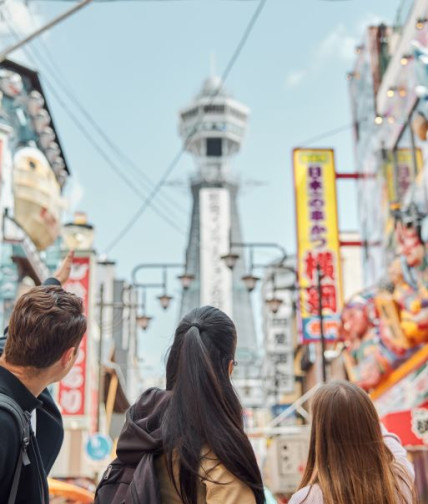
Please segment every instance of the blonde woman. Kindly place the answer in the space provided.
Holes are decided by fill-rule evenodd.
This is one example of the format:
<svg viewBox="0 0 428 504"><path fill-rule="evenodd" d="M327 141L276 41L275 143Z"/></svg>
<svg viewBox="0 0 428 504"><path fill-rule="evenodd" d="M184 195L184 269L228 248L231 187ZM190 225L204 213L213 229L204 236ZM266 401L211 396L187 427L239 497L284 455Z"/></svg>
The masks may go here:
<svg viewBox="0 0 428 504"><path fill-rule="evenodd" d="M417 502L414 486L414 471L399 440L394 434L388 433L380 423L376 409L367 394L357 386L348 382L337 381L324 385L316 392L312 404L312 412L313 420L307 465L298 492L293 495L289 504L413 504Z"/></svg>

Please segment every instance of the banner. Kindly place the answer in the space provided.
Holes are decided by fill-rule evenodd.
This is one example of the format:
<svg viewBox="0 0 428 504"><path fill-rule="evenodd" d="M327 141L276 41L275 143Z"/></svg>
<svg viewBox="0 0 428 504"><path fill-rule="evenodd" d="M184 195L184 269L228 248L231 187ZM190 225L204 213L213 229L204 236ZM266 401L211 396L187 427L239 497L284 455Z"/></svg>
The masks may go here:
<svg viewBox="0 0 428 504"><path fill-rule="evenodd" d="M87 401L87 381L88 369L87 371L88 358L87 354L88 348L87 333L85 333L81 342L77 359L69 374L60 382L59 387L58 399L62 415L75 417L89 414L86 407ZM88 317L89 294L90 264L90 257L74 257L70 277L63 287L67 291L72 293L83 299L83 303L85 316Z"/></svg>
<svg viewBox="0 0 428 504"><path fill-rule="evenodd" d="M299 311L301 335L304 344L320 340L319 300L317 278L317 265L319 265L322 275L322 307L324 335L326 339L333 340L337 338L341 307L343 302L337 208L335 167L333 149L294 149L293 158L297 228L298 266L299 288Z"/></svg>
<svg viewBox="0 0 428 504"><path fill-rule="evenodd" d="M227 188L202 188L199 194L200 218L200 278L201 284L200 288L201 296L200 302L201 306L208 305L218 308L232 317L232 273L220 258L229 251L229 233L231 222L230 194Z"/></svg>
<svg viewBox="0 0 428 504"><path fill-rule="evenodd" d="M393 153L389 153L383 167L386 184L389 203L401 202L411 184L421 172L423 167L423 156L421 148L416 148L414 156L411 148L397 148L395 152L395 162L394 164Z"/></svg>

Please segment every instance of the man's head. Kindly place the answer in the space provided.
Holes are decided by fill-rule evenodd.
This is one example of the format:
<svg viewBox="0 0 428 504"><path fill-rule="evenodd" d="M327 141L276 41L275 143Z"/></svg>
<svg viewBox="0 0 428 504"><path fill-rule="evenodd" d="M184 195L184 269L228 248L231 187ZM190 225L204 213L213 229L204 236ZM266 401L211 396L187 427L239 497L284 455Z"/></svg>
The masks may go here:
<svg viewBox="0 0 428 504"><path fill-rule="evenodd" d="M81 299L57 286L40 286L32 289L20 297L16 303L9 323L8 336L5 348L5 361L10 365L33 369L42 372L52 368L55 381L64 377L72 367L76 359L81 340L86 330L86 319L83 313L83 305Z"/></svg>

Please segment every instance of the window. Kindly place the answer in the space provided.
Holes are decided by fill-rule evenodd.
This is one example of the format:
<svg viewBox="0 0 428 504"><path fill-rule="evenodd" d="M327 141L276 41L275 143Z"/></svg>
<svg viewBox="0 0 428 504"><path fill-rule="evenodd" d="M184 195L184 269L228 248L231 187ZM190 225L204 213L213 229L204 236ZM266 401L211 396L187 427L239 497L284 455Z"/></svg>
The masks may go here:
<svg viewBox="0 0 428 504"><path fill-rule="evenodd" d="M276 344L281 345L287 344L286 343L286 337L285 333L278 333L276 334L275 335L275 340Z"/></svg>
<svg viewBox="0 0 428 504"><path fill-rule="evenodd" d="M212 104L204 106L204 113L215 113L220 114L225 112L225 106L223 105L219 105Z"/></svg>
<svg viewBox="0 0 428 504"><path fill-rule="evenodd" d="M208 138L207 141L206 145L207 149L207 156L212 157L221 157L222 155L222 139L220 138Z"/></svg>

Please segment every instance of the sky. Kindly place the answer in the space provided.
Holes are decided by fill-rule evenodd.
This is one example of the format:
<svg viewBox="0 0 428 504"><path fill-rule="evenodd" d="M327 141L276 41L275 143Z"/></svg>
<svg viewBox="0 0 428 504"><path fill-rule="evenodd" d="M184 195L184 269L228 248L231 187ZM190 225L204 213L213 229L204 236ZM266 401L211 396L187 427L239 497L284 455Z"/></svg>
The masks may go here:
<svg viewBox="0 0 428 504"><path fill-rule="evenodd" d="M74 210L85 211L96 230L96 249L101 255L137 211L148 192L142 177L155 186L182 146L178 131L178 111L191 102L214 67L218 75L222 74L259 3L255 0L179 0L123 1L94 2L28 45L28 54L18 51L10 57L39 70L53 118L72 174L65 190L71 202L64 219L69 221ZM355 62L355 46L361 43L364 30L369 24L392 23L400 5L408 6L412 2L404 0L268 0L224 87L251 109L249 127L241 153L233 161L233 171L243 180L239 202L244 241L280 243L293 255L295 248L295 223L291 155L293 147L308 145L307 140L351 123L346 74ZM191 155L184 154L154 202L156 207L174 223L174 228L151 209L145 211L129 232L108 254L108 258L117 261L118 276L129 280L134 265L153 262L183 262L190 219L191 199L188 181L194 170ZM21 34L28 33L74 4L70 2L50 0L5 0L0 6L0 50L12 44L9 26ZM172 273L169 284L176 298L169 312L160 312L154 291L148 296L148 311L155 317L151 329L141 336L141 353L148 368L158 368L177 323L180 287ZM353 171L355 166L350 128L309 145L336 149L337 171ZM345 231L358 229L358 212L354 182L344 180L338 184L340 229ZM70 92L108 137L106 143L90 126L70 98ZM159 270L141 272L140 282L159 282L162 278ZM261 326L260 292L253 293L258 331ZM276 257L270 252L259 250L255 262L266 263ZM117 153L116 145L133 163L133 167ZM126 175L127 184L117 175L117 169ZM97 151L90 142L91 138L99 146ZM70 117L70 112L79 122L77 126Z"/></svg>

